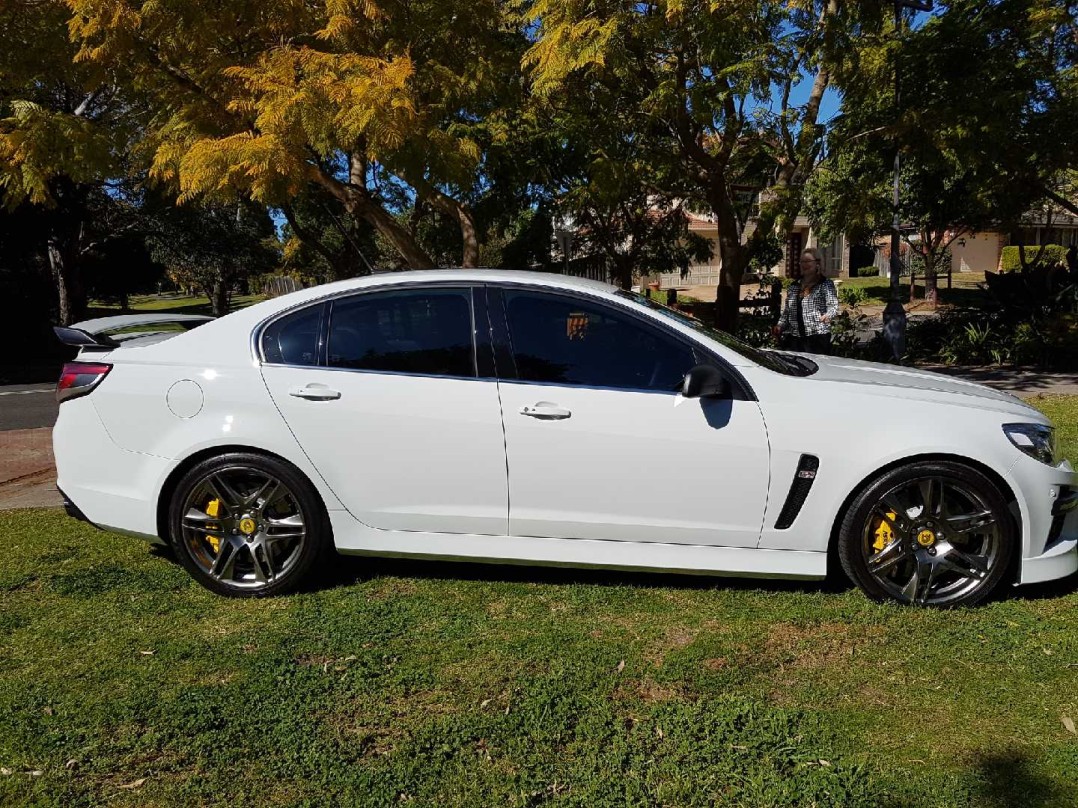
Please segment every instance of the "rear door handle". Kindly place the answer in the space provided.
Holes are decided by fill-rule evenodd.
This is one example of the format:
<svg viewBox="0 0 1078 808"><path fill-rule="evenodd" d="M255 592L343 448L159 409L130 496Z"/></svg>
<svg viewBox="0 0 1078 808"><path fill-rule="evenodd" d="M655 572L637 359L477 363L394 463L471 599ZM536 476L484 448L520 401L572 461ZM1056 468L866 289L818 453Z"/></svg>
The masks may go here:
<svg viewBox="0 0 1078 808"><path fill-rule="evenodd" d="M530 417L542 420L561 420L571 418L571 411L549 402L539 402L532 406L525 406L520 409L520 414Z"/></svg>
<svg viewBox="0 0 1078 808"><path fill-rule="evenodd" d="M340 392L329 388L324 385L318 384L312 384L305 386L292 387L288 392L290 396L315 401L326 401L339 399L342 396Z"/></svg>

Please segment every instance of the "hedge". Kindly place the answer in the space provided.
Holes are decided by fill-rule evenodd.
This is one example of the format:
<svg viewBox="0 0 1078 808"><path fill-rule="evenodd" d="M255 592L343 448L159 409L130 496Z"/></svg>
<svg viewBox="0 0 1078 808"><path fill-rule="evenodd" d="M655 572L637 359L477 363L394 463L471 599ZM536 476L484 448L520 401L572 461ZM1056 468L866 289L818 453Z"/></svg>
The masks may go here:
<svg viewBox="0 0 1078 808"><path fill-rule="evenodd" d="M1055 244L1044 245L1044 252L1038 265L1048 267L1058 264L1065 264L1066 247ZM1000 266L1001 271L1012 271L1021 269L1021 265L1018 246L1003 247ZM1040 247L1036 246L1027 246L1025 250L1026 262L1031 263L1037 257Z"/></svg>
<svg viewBox="0 0 1078 808"><path fill-rule="evenodd" d="M857 269L855 275L857 277L877 277L880 273L879 267L875 266L866 266Z"/></svg>

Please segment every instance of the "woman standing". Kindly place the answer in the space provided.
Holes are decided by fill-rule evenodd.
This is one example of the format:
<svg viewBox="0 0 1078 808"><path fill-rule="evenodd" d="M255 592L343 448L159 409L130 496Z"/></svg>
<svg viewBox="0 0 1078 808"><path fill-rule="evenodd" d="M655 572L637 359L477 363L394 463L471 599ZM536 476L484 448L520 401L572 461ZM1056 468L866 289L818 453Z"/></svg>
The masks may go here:
<svg viewBox="0 0 1078 808"><path fill-rule="evenodd" d="M803 251L799 261L800 277L790 284L782 314L772 333L778 338L787 337L790 349L801 352L823 354L829 353L831 342L831 324L839 309L837 291L833 282L822 274L822 261L816 248L809 248Z"/></svg>

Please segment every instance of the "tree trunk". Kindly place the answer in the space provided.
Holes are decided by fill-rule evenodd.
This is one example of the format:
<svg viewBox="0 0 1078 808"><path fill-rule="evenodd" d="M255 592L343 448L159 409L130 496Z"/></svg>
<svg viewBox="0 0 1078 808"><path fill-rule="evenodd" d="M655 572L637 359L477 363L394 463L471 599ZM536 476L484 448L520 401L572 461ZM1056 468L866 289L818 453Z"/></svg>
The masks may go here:
<svg viewBox="0 0 1078 808"><path fill-rule="evenodd" d="M424 183L422 189L431 205L437 209L455 219L459 224L462 237L462 268L473 268L479 265L479 249L476 225L474 215L469 206L443 193L437 189Z"/></svg>
<svg viewBox="0 0 1078 808"><path fill-rule="evenodd" d="M938 305L938 290L936 260L935 252L929 251L925 256L924 260L925 274L925 300L928 306L932 309L936 309Z"/></svg>
<svg viewBox="0 0 1078 808"><path fill-rule="evenodd" d="M613 281L622 289L627 290L631 289L632 284L634 260L627 256L620 256L613 263L615 276Z"/></svg>
<svg viewBox="0 0 1078 808"><path fill-rule="evenodd" d="M212 312L215 317L222 317L229 313L229 285L221 276L215 277L211 287L208 291Z"/></svg>
<svg viewBox="0 0 1078 808"><path fill-rule="evenodd" d="M72 234L69 226L60 225L53 228L48 239L47 249L50 266L58 295L60 323L66 326L83 319L87 309L87 299L81 276L81 267L78 259L79 253L76 235Z"/></svg>
<svg viewBox="0 0 1078 808"><path fill-rule="evenodd" d="M741 281L750 256L749 245L742 244L741 238L742 234L731 201L724 184L720 179L709 198L718 226L718 239L720 262L720 278L717 290L715 314L715 327L729 333L736 331L739 308Z"/></svg>
<svg viewBox="0 0 1078 808"><path fill-rule="evenodd" d="M412 234L382 207L376 200L371 198L365 187L358 184L361 179L360 172L354 167L350 174L356 182L345 184L321 169L315 169L313 179L325 188L341 202L349 214L370 224L381 234L387 238L404 260L409 269L425 269L434 267L435 263L416 241Z"/></svg>

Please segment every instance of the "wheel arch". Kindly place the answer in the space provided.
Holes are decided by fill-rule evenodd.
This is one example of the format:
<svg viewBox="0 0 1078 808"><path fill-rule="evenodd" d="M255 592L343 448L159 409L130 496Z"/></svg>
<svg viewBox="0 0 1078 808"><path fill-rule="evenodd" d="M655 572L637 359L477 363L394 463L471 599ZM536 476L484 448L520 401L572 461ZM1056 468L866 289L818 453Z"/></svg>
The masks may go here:
<svg viewBox="0 0 1078 808"><path fill-rule="evenodd" d="M1014 569L1008 572L1008 576L1017 571L1017 563L1021 556L1022 532L1020 509L1012 507L1019 501L1013 488L999 472L982 462L967 456L947 453L922 453L896 459L876 469L862 478L849 492L836 513L831 527L827 551L828 572L829 578L834 572L844 576L838 563L837 546L841 525L849 509L856 498L872 480L892 470L911 463L921 462L944 461L963 464L983 474L997 486L1010 507L1009 511L1014 522L1019 544L1018 552L1013 553L1011 563Z"/></svg>
<svg viewBox="0 0 1078 808"><path fill-rule="evenodd" d="M179 482L186 473L197 464L213 457L238 452L261 455L278 461L288 465L309 484L324 509L327 507L318 487L310 477L294 463L279 454L258 447L242 444L225 444L212 446L196 451L179 462L166 478L159 491L156 508L156 524L158 537L168 545L168 514L171 498Z"/></svg>

